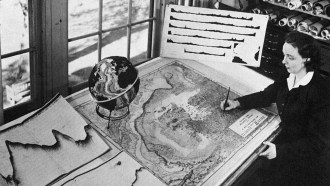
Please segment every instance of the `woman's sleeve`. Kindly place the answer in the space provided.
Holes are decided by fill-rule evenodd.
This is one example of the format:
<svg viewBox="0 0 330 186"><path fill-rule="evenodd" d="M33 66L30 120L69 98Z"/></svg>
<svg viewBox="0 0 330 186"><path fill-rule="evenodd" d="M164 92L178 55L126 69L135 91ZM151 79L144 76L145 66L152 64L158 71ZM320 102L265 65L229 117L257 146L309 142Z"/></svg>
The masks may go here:
<svg viewBox="0 0 330 186"><path fill-rule="evenodd" d="M325 93L313 95L313 99L310 111L310 116L308 120L307 130L306 136L294 142L278 145L276 147L277 158L281 159L284 158L289 161L299 158L302 158L307 160L311 158L319 155L330 147L330 91L324 91Z"/></svg>
<svg viewBox="0 0 330 186"><path fill-rule="evenodd" d="M275 102L276 100L277 90L279 86L279 82L276 82L270 85L262 91L251 94L244 96L240 97L234 100L238 100L240 102L240 106L242 109L246 109L262 107L266 107Z"/></svg>

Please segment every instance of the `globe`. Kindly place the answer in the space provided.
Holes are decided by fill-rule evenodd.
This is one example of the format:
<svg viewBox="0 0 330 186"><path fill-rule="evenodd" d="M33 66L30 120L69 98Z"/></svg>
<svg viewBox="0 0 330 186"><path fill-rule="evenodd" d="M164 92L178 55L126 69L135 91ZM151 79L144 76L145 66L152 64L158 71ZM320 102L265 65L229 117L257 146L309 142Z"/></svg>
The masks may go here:
<svg viewBox="0 0 330 186"><path fill-rule="evenodd" d="M139 88L140 81L138 75L138 71L127 58L119 56L110 56L99 61L93 68L90 74L88 84L90 93L93 101L97 103L97 112L100 116L99 107L104 108L111 111L120 109L126 107L128 107L132 100L135 98ZM107 117L101 114L102 117ZM123 114L126 116L128 113Z"/></svg>

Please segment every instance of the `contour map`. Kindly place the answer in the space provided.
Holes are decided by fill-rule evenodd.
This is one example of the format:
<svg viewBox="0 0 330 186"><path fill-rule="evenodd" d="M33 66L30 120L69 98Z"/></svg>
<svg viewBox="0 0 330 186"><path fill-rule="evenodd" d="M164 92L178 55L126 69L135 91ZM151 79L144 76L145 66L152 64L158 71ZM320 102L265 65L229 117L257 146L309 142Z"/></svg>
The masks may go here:
<svg viewBox="0 0 330 186"><path fill-rule="evenodd" d="M272 114L263 109L257 110L266 115L267 119L256 128L256 129L244 138L228 128L232 124L248 111L246 110L236 110L228 112L222 111L219 106L221 101L225 99L228 89L215 82L205 77L198 72L191 69L177 61L141 77L141 82L139 91L136 97L130 105L130 113L126 118L116 121L112 121L107 129L108 121L102 118L95 113L96 104L91 101L85 103L76 108L78 112L84 115L88 118L101 130L136 159L140 163L147 168L166 184L171 185L200 185L217 170L245 144L272 118ZM239 96L232 91L228 97L232 99Z"/></svg>

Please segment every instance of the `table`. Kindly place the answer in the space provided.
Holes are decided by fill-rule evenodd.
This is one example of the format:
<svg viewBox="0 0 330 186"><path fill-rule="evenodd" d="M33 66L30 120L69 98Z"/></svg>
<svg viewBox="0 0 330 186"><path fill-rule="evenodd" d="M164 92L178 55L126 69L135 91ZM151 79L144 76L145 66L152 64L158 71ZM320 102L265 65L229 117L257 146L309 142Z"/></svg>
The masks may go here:
<svg viewBox="0 0 330 186"><path fill-rule="evenodd" d="M251 93L262 89L273 81L245 67L236 65L226 64L219 63L219 64L204 62L198 62L191 60L168 58L164 58L160 57L152 60L138 67L140 77L146 76L162 69L166 69L166 65L179 61L179 63L198 70L204 77L204 75L219 83L223 84L223 86L231 87L241 95ZM231 185L258 156L258 155L263 149L261 142L267 139L275 137L278 131L278 124L280 121L277 115L272 121L268 128L264 128L264 133L260 133L255 140L251 140L251 144L241 149L243 153L239 153L231 159L219 169L211 172L209 177L203 180L203 182L197 184L204 185ZM88 90L84 90L69 97L68 100L74 108L90 121L92 125L120 151L130 154L134 159L142 164L147 164L138 158L136 154L122 147L123 143L118 142L121 137L114 137L115 133L111 138L111 133L106 132L106 121L103 121L103 124L96 125L93 123L102 123L102 121L86 113L86 108L80 108L90 102L91 102ZM171 182L165 182L160 173L154 170L154 166L145 166L150 172L167 184ZM273 106L268 109L276 113L276 108ZM189 174L189 172L180 176L183 178ZM177 184L183 183L179 181L175 183ZM93 109L93 107L88 107L89 109Z"/></svg>
<svg viewBox="0 0 330 186"><path fill-rule="evenodd" d="M244 138L229 129L233 122L245 115L247 111L239 111L231 113L223 113L216 108L227 87L231 87L231 97L251 93L262 89L273 81L243 66L229 64L200 62L189 60L159 57L137 67L141 81L140 93L130 106L131 114L122 121L113 122L111 130L106 129L107 121L95 114L95 105L91 100L88 88L67 97L66 101L82 116L89 126L93 127L112 150L90 162L76 169L57 180L53 185L90 185L94 184L109 185L232 185L256 158L259 152L264 149L261 145L263 141L276 136L280 120L276 113L276 109L272 106L264 110L254 110L261 116L267 116L268 120L263 120L261 125L252 130ZM152 117L166 119L173 117L177 113L184 114L172 119L169 127L165 127L161 124L154 124L154 128L146 128L155 120L142 120L140 116L144 113L144 118ZM228 120L222 120L229 123L219 125L202 123L213 116L223 116ZM0 129L5 129L24 120L34 113L30 113L10 123L3 125ZM147 109L155 109L154 115L148 115ZM198 102L184 102L188 97ZM156 93L161 102L154 99ZM226 149L234 149L234 152L226 152ZM221 136L224 130L228 135ZM218 133L211 130L214 126ZM180 125L174 125L179 119ZM209 89L213 94L207 94ZM173 113L167 116L166 113ZM181 138L176 134L181 134ZM0 179L0 183L5 181Z"/></svg>

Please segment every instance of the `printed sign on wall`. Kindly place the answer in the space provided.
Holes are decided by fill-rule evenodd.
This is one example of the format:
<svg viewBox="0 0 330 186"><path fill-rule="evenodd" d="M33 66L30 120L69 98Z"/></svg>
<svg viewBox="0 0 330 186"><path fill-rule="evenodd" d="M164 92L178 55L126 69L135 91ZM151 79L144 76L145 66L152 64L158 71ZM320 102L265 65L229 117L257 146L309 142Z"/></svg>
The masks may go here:
<svg viewBox="0 0 330 186"><path fill-rule="evenodd" d="M161 57L165 57L185 59L190 59L207 62L221 62L234 63L251 66L260 66L260 62L267 24L268 16L264 15L240 12L211 9L197 7L193 7L173 5L169 5L166 10L162 40Z"/></svg>

